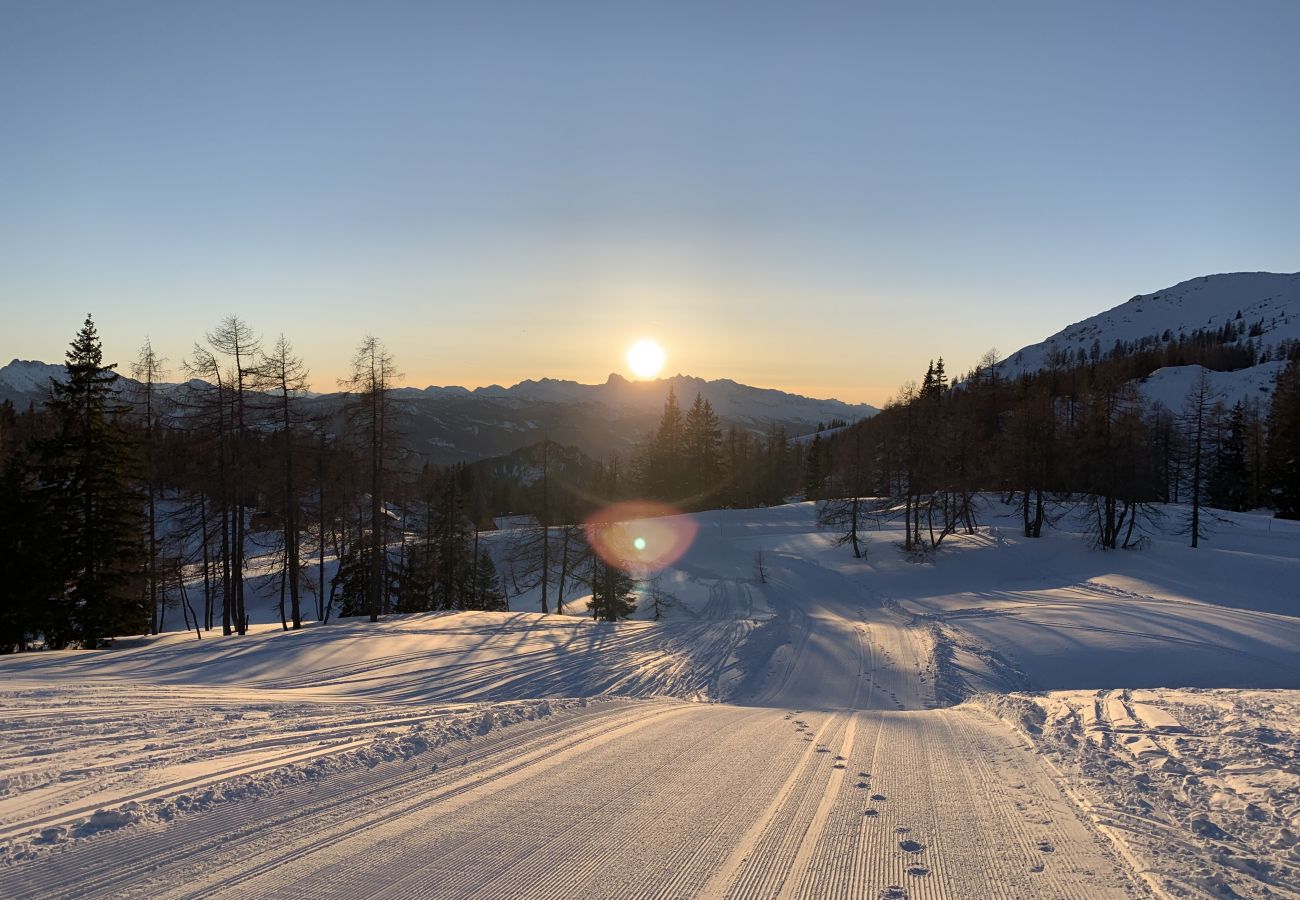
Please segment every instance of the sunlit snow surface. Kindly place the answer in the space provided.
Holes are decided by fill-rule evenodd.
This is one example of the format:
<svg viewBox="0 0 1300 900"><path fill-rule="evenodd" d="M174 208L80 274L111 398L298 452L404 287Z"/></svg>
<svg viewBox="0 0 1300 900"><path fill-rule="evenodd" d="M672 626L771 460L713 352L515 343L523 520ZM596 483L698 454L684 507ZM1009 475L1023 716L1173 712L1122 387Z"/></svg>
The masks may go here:
<svg viewBox="0 0 1300 900"><path fill-rule="evenodd" d="M899 552L896 524L872 525L862 561L816 530L810 504L692 515L690 547L659 578L677 600L662 622L607 623L531 612L436 614L310 626L297 634L261 624L246 638L176 634L121 641L114 651L31 654L0 659L0 896L561 896L1128 897L1159 889L1192 896L1284 896L1296 893L1297 693L1300 683L1300 528L1260 516L1230 516L1196 552L1178 534L1180 510L1171 510L1160 537L1144 552L1093 552L1070 528L1036 541L1020 538L1012 510L986 509L977 534L951 536L936 556L910 561ZM1014 689L1060 690L1050 695L1007 694Z"/></svg>

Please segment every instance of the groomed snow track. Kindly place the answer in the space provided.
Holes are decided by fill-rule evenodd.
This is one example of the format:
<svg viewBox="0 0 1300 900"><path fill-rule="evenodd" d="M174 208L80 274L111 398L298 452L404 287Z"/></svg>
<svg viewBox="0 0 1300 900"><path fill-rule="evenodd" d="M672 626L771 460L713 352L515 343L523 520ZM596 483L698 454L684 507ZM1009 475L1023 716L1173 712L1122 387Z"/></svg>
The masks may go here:
<svg viewBox="0 0 1300 900"><path fill-rule="evenodd" d="M1148 889L1059 786L1052 771L1013 729L973 704L937 709L932 633L873 603L846 577L801 558L773 553L768 591L788 599L788 639L745 681L737 704L695 703L669 699L605 700L567 708L403 759L331 775L255 799L235 800L168 822L147 822L78 840L0 868L0 895L15 900L62 897L395 898L806 898L896 900L1069 898L1083 900L1150 896Z"/></svg>
<svg viewBox="0 0 1300 900"><path fill-rule="evenodd" d="M912 632L899 625L814 617L804 646L826 645L833 635L846 640L851 667L832 683L853 686L844 708L829 710L694 704L668 700L595 702L432 753L314 782L261 800L233 802L172 823L141 825L83 841L0 873L0 893L17 900L54 897L477 898L623 897L922 898L1131 897L1139 892L1014 732L973 708L917 709L928 700L916 675L922 660ZM803 693L826 673L826 656L804 650L779 677L779 692Z"/></svg>

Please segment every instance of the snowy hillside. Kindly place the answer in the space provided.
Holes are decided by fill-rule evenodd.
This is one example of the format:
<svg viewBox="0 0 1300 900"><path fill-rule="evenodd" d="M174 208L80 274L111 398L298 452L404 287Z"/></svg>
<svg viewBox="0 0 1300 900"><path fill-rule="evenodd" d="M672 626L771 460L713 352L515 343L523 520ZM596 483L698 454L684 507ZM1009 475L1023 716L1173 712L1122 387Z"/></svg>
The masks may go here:
<svg viewBox="0 0 1300 900"><path fill-rule="evenodd" d="M999 366L1002 374L1013 377L1023 372L1035 372L1053 365L1071 365L1096 354L1107 355L1118 341L1133 345L1148 339L1154 347L1164 345L1200 330L1220 331L1230 324L1242 332L1237 342L1244 346L1248 341L1257 353L1275 357L1282 344L1300 340L1300 273L1284 274L1256 272L1219 274L1199 277L1150 294L1136 296L1118 306L1070 326L1039 343L1025 347L1007 357ZM1228 404L1247 397L1267 395L1278 366L1269 366L1214 376L1216 390ZM1176 367L1153 374L1146 394L1174 408L1180 406L1195 375L1194 367Z"/></svg>
<svg viewBox="0 0 1300 900"><path fill-rule="evenodd" d="M1174 412L1180 411L1202 371L1206 371L1210 390L1211 403L1220 402L1229 407L1235 402L1256 399L1266 408L1277 376L1285 366L1284 361L1274 360L1256 366L1231 372L1208 371L1199 366L1165 367L1157 370L1139 383L1139 390L1149 401L1159 403Z"/></svg>
<svg viewBox="0 0 1300 900"><path fill-rule="evenodd" d="M1095 341L1104 354L1119 340L1129 342L1170 332L1172 336L1206 328L1218 328L1240 317L1249 327L1259 323L1261 334L1255 338L1256 349L1273 349L1282 341L1300 339L1300 273L1228 273L1195 278L1154 293L1136 296L1116 307L1072 325L1043 341L1014 352L1001 364L1002 372L1012 375L1047 368L1054 353L1069 354L1071 363L1080 351L1089 353Z"/></svg>

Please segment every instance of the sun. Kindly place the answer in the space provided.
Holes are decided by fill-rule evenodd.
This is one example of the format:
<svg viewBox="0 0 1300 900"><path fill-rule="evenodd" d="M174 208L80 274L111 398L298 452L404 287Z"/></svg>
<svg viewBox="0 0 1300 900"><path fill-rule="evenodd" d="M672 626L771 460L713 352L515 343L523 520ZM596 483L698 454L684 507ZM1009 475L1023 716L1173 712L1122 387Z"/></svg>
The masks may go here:
<svg viewBox="0 0 1300 900"><path fill-rule="evenodd" d="M663 349L656 341L647 338L638 340L628 349L626 357L629 368L638 378L651 378L657 375L661 370L665 360L665 353Z"/></svg>

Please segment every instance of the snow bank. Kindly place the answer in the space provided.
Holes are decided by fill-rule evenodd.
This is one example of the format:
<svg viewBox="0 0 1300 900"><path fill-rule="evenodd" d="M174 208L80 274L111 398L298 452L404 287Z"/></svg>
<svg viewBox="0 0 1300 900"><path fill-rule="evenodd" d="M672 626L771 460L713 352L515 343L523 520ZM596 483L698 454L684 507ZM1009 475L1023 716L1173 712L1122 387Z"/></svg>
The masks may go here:
<svg viewBox="0 0 1300 900"><path fill-rule="evenodd" d="M338 716L350 716L347 726L356 726L355 710L318 706L309 725L290 715L278 722L262 718L256 732L241 739L228 730L225 717L208 718L185 731L183 742L203 754L202 769L211 774L210 780L186 778L194 768L192 756L168 756L159 743L134 746L129 721L104 722L98 727L68 728L66 705L46 714L62 724L49 723L63 736L38 749L30 746L6 753L5 764L17 767L48 764L39 757L54 757L62 768L50 778L6 779L0 782L0 864L28 859L47 849L105 832L143 823L167 822L230 802L254 800L351 772L414 758L433 750L483 737L497 729L550 716L554 712L588 703L586 699L547 700L543 699L441 710L402 727L364 726L341 742L324 732L330 726L339 727ZM94 766L96 751L84 749L85 739L93 729L96 745L112 741L101 759L107 771L82 781L82 792L63 790L53 799L49 792L78 770L66 768L71 759ZM155 726L170 713L181 718L186 712L171 705L176 700L161 692L153 695ZM126 794L139 798L77 814L78 804ZM277 765L287 746L301 751L292 762ZM40 715L39 706L29 705L25 728ZM94 692L93 703L100 704L109 697L102 688ZM23 698L21 692L9 695L10 709ZM387 709L375 717L382 722Z"/></svg>

